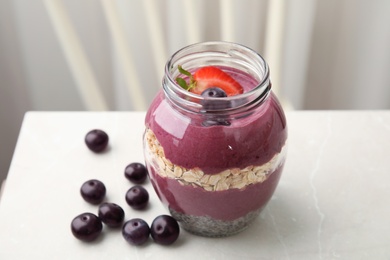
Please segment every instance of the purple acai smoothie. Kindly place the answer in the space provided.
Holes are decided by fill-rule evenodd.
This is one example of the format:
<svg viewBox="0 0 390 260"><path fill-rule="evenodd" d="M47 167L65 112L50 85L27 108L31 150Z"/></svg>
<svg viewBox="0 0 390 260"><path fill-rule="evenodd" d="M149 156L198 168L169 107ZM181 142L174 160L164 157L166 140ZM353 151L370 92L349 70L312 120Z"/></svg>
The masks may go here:
<svg viewBox="0 0 390 260"><path fill-rule="evenodd" d="M221 236L237 232L243 229L255 218L270 199L277 186L284 164L286 151L287 131L285 115L275 95L271 92L261 103L242 116L229 118L229 125L221 125L203 126L201 116L190 116L184 115L175 108L161 90L153 101L146 115L145 150L145 155L151 181L160 199L169 209L171 213L182 225L186 229L193 233L208 236ZM250 91L260 83L247 73L233 70L225 70L244 87L245 92Z"/></svg>

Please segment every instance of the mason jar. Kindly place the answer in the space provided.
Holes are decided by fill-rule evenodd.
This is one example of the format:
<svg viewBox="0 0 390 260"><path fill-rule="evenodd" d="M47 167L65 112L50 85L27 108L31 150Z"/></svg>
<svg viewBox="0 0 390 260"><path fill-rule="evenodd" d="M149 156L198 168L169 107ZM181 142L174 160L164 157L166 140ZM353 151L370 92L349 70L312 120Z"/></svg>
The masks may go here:
<svg viewBox="0 0 390 260"><path fill-rule="evenodd" d="M260 213L272 196L280 179L286 156L287 140L287 130L285 114L277 98L271 90L270 73L267 63L260 55L251 49L239 44L226 42L204 42L185 47L173 54L166 64L161 89L149 107L145 118L144 151L145 159L151 182L159 198L169 211L185 230L197 235L212 237L228 236L244 230ZM186 90L177 83L176 78L181 75L179 65L192 73L206 66L217 67L233 78L242 86L243 90L241 94L224 97L206 97Z"/></svg>

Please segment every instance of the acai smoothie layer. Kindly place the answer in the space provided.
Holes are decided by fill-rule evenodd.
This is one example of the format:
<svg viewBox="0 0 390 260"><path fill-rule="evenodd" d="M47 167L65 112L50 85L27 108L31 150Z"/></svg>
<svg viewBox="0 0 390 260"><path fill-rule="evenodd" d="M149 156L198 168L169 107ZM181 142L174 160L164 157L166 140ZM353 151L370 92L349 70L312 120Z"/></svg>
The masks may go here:
<svg viewBox="0 0 390 260"><path fill-rule="evenodd" d="M146 120L153 123L148 125L145 134L145 143L146 153L151 164L151 179L161 200L170 207L171 213L180 219L183 215L200 216L220 221L232 221L247 216L256 215L271 197L277 185L284 163L286 151L286 125L284 115L278 108L277 101L271 95L260 108L245 118L234 120L230 126L221 126L203 127L193 122L184 125L182 121L172 120L168 127L164 118L164 129L158 124L158 120ZM172 113L169 106L159 99L159 108L156 113ZM151 113L146 117L155 116L160 119L162 114L155 115Z"/></svg>
<svg viewBox="0 0 390 260"><path fill-rule="evenodd" d="M163 98L163 93L160 93L153 103L146 117L146 128L152 131L158 141L164 150L164 156L173 164L186 169L192 169L197 168L207 174L216 174L228 169L238 168L243 169L249 166L260 166L270 161L277 154L281 153L287 138L286 120L278 102L273 94L260 106L249 115L243 118L231 120L231 125L227 126L218 126L204 127L198 122L193 122L182 116L169 105ZM154 117L153 121L150 117Z"/></svg>

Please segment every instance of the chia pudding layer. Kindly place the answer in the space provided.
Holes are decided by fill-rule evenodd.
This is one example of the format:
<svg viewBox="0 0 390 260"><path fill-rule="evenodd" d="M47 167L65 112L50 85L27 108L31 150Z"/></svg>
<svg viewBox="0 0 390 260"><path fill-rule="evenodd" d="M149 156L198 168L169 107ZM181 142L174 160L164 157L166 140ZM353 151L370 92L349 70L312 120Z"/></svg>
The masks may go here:
<svg viewBox="0 0 390 260"><path fill-rule="evenodd" d="M247 227L249 223L253 221L270 199L277 186L284 164L287 147L287 129L285 115L276 97L272 92L257 106L244 116L228 118L229 124L206 126L202 125L203 116L188 116L177 110L166 97L163 91L160 91L150 106L145 119L146 129L144 136L144 152L150 178L156 192L160 199L167 207L171 213L187 231L204 236L220 236L229 235L238 232ZM248 75L233 75L247 91L257 86L257 82Z"/></svg>

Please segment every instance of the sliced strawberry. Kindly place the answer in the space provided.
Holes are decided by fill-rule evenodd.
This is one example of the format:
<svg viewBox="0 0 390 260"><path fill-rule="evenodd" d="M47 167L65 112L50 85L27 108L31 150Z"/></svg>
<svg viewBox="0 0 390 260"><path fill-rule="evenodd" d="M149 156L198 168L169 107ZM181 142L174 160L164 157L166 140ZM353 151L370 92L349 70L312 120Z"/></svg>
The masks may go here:
<svg viewBox="0 0 390 260"><path fill-rule="evenodd" d="M179 71L183 74L190 77L190 81L189 84L183 79L179 77L176 79L179 85L185 89L196 94L201 94L205 90L212 87L218 87L225 91L228 97L229 96L237 95L243 93L243 89L241 85L234 79L229 75L220 69L216 67L212 66L203 67L196 71L193 75L179 66Z"/></svg>

